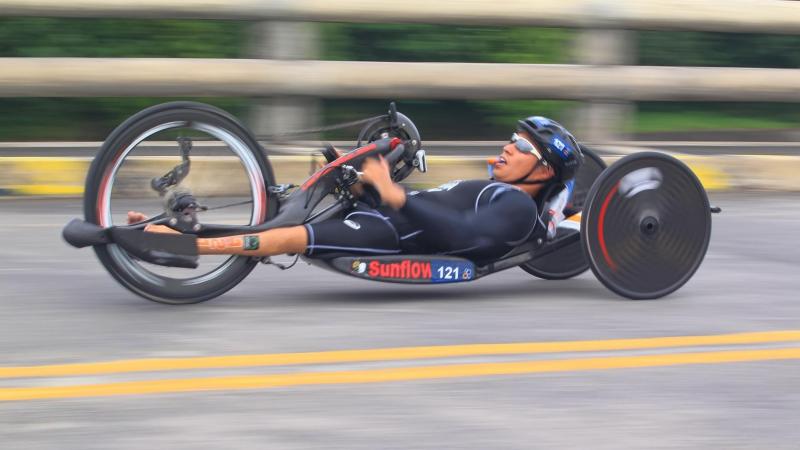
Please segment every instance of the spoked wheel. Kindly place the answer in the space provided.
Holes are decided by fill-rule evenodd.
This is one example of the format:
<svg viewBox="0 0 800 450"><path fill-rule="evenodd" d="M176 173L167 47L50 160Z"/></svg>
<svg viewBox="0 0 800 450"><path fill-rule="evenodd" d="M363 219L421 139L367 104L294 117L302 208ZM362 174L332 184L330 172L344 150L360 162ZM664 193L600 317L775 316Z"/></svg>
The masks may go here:
<svg viewBox="0 0 800 450"><path fill-rule="evenodd" d="M131 117L111 133L90 167L85 186L84 211L86 220L104 227L126 224L128 210L139 211L152 218L164 212L163 200L151 186L151 179L163 176L181 162L180 141L192 140L189 174L178 187L189 188L200 204L209 207L209 211L200 213L200 222L237 225L255 225L267 221L275 206L268 204L267 187L274 184L272 172L266 156L255 139L234 117L212 106L194 102L173 102L148 108ZM142 262L115 245L94 246L96 254L109 273L126 288L152 301L173 304L195 303L217 297L237 284L258 264L255 259L242 256L201 256L198 269L164 267Z"/></svg>
<svg viewBox="0 0 800 450"><path fill-rule="evenodd" d="M560 249L556 252L548 254L519 266L524 270L537 277L550 280L567 279L579 275L589 269L589 263L585 256L580 242L575 242ZM605 163L599 156L589 149L582 147L581 150L584 156L584 162L576 175L573 196L567 209L576 210L583 210L587 194L594 182L607 167ZM558 233L578 233L577 230L560 229Z"/></svg>
<svg viewBox="0 0 800 450"><path fill-rule="evenodd" d="M581 240L594 274L609 289L630 299L649 299L662 297L678 289L690 279L703 260L710 240L711 226L710 206L705 190L693 172L682 162L665 154L646 152L627 156L613 165L600 176L589 193L581 224Z"/></svg>

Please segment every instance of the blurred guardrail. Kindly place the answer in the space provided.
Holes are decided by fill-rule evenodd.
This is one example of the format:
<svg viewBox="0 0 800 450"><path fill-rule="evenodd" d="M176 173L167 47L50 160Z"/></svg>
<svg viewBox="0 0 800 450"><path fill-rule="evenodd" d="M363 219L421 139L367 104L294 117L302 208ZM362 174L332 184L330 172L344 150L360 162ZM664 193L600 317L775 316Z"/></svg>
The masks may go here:
<svg viewBox="0 0 800 450"><path fill-rule="evenodd" d="M443 98L482 99L538 98L588 100L752 100L783 102L800 102L800 69L790 69L612 66L451 63L403 63L383 62L184 59L26 58L0 58L0 96L248 96L281 95L362 98Z"/></svg>
<svg viewBox="0 0 800 450"><path fill-rule="evenodd" d="M800 191L800 151L788 143L774 142L751 143L751 148L741 148L740 142L716 143L725 145L724 155L703 148L707 143L677 142L665 147L663 142L626 142L609 145L589 145L610 164L625 154L645 150L667 151L687 163L697 175L706 189L711 191L734 190ZM0 196L74 196L82 194L85 174L93 157L101 143L0 143ZM408 182L418 186L434 186L453 179L485 178L486 174L486 155L497 154L503 142L448 142L425 142L429 153L429 173L412 175ZM232 181L241 177L241 164L224 149L216 148L220 143L197 142L193 150L192 175L201 181L206 195L225 195L237 187ZM266 143L278 182L300 182L322 162L321 158L312 156L311 151L319 148L317 142L297 142L290 144ZM136 193L140 194L154 173L162 173L174 164L174 158L154 157L145 149L137 149L143 154L134 160L128 175L138 182ZM176 150L174 142L151 142L146 145L153 148L152 155L165 155L164 149ZM353 142L339 142L340 149L350 148ZM757 153L764 146L771 147L770 154ZM774 152L782 147L786 151Z"/></svg>
<svg viewBox="0 0 800 450"><path fill-rule="evenodd" d="M603 130L619 130L632 110L624 102L641 100L797 101L800 96L800 70L717 68L644 67L627 66L633 62L629 30L643 29L781 33L800 34L800 2L775 0L509 0L498 2L474 0L405 0L401 2L356 0L91 0L0 0L0 16L171 18L234 19L279 24L279 31L271 34L273 51L260 53L270 58L301 59L305 61L247 60L163 60L63 59L0 59L0 96L119 96L136 95L205 96L236 95L267 97L275 95L309 99L274 104L272 117L299 117L268 126L266 131L298 127L300 121L319 116L309 102L312 97L503 99L542 98L581 100L587 102L579 119L582 136L594 140L619 138L620 134ZM314 52L291 49L309 31L291 32L293 22L330 21L384 23L427 23L452 25L553 26L583 29L576 41L576 61L585 65L553 66L501 64L404 63L314 61ZM305 115L296 109L305 101ZM307 42L299 47L313 48L315 44Z"/></svg>
<svg viewBox="0 0 800 450"><path fill-rule="evenodd" d="M339 97L452 98L476 99L524 97L587 100L738 100L797 101L800 97L800 70L779 69L646 67L611 65L540 65L246 60L28 58L0 60L0 96L219 95L286 95ZM501 3L474 0L454 1L406 0L402 2L379 2L360 0L141 0L134 2L127 0L0 0L0 16L20 16L185 18L373 22L416 22L453 24L508 25L543 25L595 29L673 29L723 31L757 31L773 33L800 33L800 2L786 1L729 0L725 2L702 0L507 0Z"/></svg>
<svg viewBox="0 0 800 450"><path fill-rule="evenodd" d="M581 100L594 107L592 116L604 119L621 113L613 108L621 102L645 100L669 101L692 100L800 102L800 69L680 67L638 67L623 53L630 52L628 29L679 30L800 34L800 2L752 0L511 0L500 2L472 0L405 0L401 2L354 0L103 0L0 0L0 16L171 18L231 19L285 24L320 21L513 26L553 26L580 29L578 65L559 65L318 61L307 55L289 61L286 53L274 52L265 59L212 60L200 59L0 58L0 97L143 96L207 96L397 98L515 99L534 98ZM800 168L800 157L793 155L690 155L684 156L710 188L800 189L795 175ZM0 193L78 194L86 158L51 159L52 165L26 157L7 157L0 173L15 174L17 178L0 181ZM450 167L467 163L476 174L484 170L482 159L442 158L437 163ZM275 164L296 164L298 173L308 169L303 161L288 155L275 159ZM584 127L580 136L594 141L595 136ZM52 175L41 168L51 167Z"/></svg>
<svg viewBox="0 0 800 450"><path fill-rule="evenodd" d="M405 0L400 2L356 0L138 0L134 2L126 0L2 0L0 4L4 16L113 17L168 18L198 18L260 20L329 21L381 23L422 23L529 26L534 25L583 28L654 29L741 32L800 33L800 5L793 1L737 0L716 1L700 0L507 0L500 2L468 0L456 1Z"/></svg>

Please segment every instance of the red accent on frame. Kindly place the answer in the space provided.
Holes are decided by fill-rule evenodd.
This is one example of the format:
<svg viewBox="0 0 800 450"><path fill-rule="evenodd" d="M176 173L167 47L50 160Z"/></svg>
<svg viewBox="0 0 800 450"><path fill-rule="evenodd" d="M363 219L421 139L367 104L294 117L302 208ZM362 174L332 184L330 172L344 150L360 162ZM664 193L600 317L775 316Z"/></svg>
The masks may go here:
<svg viewBox="0 0 800 450"><path fill-rule="evenodd" d="M375 150L377 147L377 143L372 143L357 149L347 154L324 166L303 183L301 189L305 191L312 186L323 176L329 173L330 171L355 158ZM390 142L390 149L394 149L403 142L398 138L393 138Z"/></svg>
<svg viewBox="0 0 800 450"><path fill-rule="evenodd" d="M604 221L608 206L610 201L617 192L619 186L617 183L608 193L602 205L598 222L598 236L599 242L604 258L613 271L617 271L617 264L611 259L605 242L604 231Z"/></svg>

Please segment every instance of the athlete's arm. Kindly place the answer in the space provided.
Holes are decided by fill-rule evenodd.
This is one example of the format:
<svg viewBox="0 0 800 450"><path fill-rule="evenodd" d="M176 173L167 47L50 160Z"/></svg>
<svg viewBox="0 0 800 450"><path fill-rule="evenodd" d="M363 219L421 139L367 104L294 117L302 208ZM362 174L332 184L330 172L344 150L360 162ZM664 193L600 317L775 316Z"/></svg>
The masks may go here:
<svg viewBox="0 0 800 450"><path fill-rule="evenodd" d="M482 207L476 212L462 213L438 202L415 196L408 196L400 211L414 222L421 225L426 240L433 242L450 252L496 248L511 245L516 245L527 238L534 228L537 217L537 209L534 200L522 191L510 190L498 195L496 199L489 204Z"/></svg>

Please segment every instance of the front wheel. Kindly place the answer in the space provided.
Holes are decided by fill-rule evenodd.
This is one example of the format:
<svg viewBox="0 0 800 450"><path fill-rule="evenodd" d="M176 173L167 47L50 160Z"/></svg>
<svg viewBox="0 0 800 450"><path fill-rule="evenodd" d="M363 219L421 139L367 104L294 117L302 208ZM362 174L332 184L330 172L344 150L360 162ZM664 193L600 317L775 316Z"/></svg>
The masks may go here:
<svg viewBox="0 0 800 450"><path fill-rule="evenodd" d="M250 132L232 116L213 106L191 102L174 102L154 106L137 113L115 129L107 139L91 165L86 181L84 199L84 213L87 221L104 227L125 224L127 211L134 210L153 216L163 212L162 200L150 186L151 179L162 175L181 162L178 140L189 138L193 143L189 175L181 182L180 187L189 187L200 203L211 207L212 211L201 213L201 221L208 223L239 225L258 225L270 218L274 209L268 202L267 187L274 184L273 174L266 155ZM143 262L133 257L115 244L94 247L97 256L108 272L127 289L149 300L170 304L196 303L216 297L236 286L258 264L255 259L243 256L201 256L198 269L168 268Z"/></svg>

